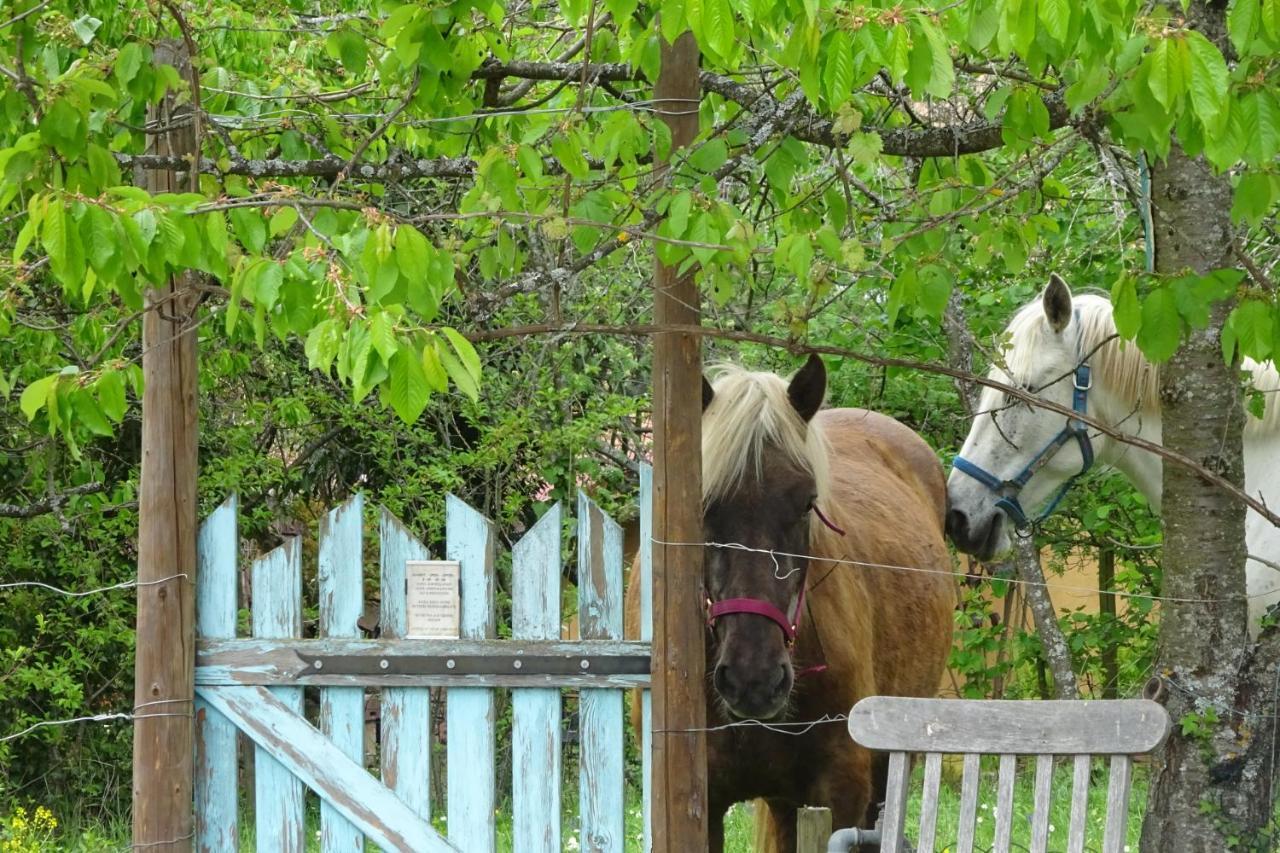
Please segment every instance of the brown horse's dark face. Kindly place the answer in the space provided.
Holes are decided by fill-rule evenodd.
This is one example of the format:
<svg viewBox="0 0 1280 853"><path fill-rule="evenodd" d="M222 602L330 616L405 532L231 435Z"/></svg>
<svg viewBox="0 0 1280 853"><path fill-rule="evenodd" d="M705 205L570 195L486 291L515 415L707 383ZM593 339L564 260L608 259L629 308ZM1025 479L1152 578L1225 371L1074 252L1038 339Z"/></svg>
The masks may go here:
<svg viewBox="0 0 1280 853"><path fill-rule="evenodd" d="M781 453L766 453L759 478L749 477L734 492L708 506L704 515L705 542L734 543L753 549L796 555L808 553L810 515L816 495L815 478ZM715 620L710 655L712 684L727 711L738 718L771 719L785 712L795 679L788 640L780 626L764 615L740 612L723 614ZM801 557L710 547L705 552L706 590L712 602L746 599L769 603L789 619L795 618L809 563ZM825 369L815 356L792 381L788 391L793 406L806 422L817 412L825 391ZM708 385L704 389L704 409L713 397Z"/></svg>

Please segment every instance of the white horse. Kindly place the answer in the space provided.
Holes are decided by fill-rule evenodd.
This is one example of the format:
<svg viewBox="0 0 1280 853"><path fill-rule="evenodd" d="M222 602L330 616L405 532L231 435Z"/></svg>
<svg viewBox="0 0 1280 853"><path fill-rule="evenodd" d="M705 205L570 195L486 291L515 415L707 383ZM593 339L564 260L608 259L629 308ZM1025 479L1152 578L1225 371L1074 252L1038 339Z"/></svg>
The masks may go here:
<svg viewBox="0 0 1280 853"><path fill-rule="evenodd" d="M1100 434L1090 434L1079 421L1007 398L1001 392L985 387L971 429L948 480L947 532L959 549L985 560L1010 549L1010 527L1023 527L1049 514L1076 476L1096 462L1124 473L1158 513L1162 495L1162 460L1154 454ZM1054 274L1041 299L1024 306L1009 324L1002 365L991 369L989 378L1026 389L1047 400L1086 414L1109 426L1157 444L1162 440L1158 368L1146 360L1134 344L1123 345L1116 337L1112 306L1107 297L1089 294L1072 295L1066 284ZM1250 633L1256 637L1261 617L1280 597L1280 530L1250 509L1246 519L1247 562L1246 579ZM1271 507L1280 506L1280 396L1271 393L1262 420L1249 416L1244 431L1245 489ZM1263 391L1280 392L1280 378L1274 366L1245 360L1244 368L1252 373L1253 386Z"/></svg>

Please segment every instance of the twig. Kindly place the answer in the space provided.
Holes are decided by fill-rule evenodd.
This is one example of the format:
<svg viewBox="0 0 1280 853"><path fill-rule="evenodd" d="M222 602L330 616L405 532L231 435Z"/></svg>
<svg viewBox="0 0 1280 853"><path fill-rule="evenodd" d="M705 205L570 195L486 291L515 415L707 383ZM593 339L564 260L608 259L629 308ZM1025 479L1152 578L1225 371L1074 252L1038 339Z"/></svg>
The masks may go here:
<svg viewBox="0 0 1280 853"><path fill-rule="evenodd" d="M0 24L0 29L6 28L40 11L50 4L51 0L44 0L40 3Z"/></svg>
<svg viewBox="0 0 1280 853"><path fill-rule="evenodd" d="M335 179L331 189L331 193L336 192L337 188L359 161L361 157L371 144L385 133L398 116L406 109L418 90L421 78L421 68L415 70L414 76L408 91L401 103L390 113L386 117L379 127L359 145Z"/></svg>

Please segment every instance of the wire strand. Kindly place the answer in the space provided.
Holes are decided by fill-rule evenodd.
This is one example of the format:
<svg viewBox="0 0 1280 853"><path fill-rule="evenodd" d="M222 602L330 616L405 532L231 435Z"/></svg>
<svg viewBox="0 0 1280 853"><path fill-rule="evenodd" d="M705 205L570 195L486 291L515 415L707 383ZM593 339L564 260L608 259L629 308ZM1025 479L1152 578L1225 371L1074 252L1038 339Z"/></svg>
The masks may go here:
<svg viewBox="0 0 1280 853"><path fill-rule="evenodd" d="M0 584L0 590L23 588L41 588L68 597L77 598L115 590L162 584L181 578L186 580L189 576L185 573L180 573L149 581L131 580L112 585L81 591L68 590L39 581L23 581Z"/></svg>
<svg viewBox="0 0 1280 853"><path fill-rule="evenodd" d="M966 573L954 570L935 569L879 563L755 548L735 543L666 541L651 537L651 542L658 545L684 547L707 547L767 554L775 559L779 556L803 559L840 565L847 565L925 574L944 575L962 579L970 577ZM1273 592L1258 593L1226 598L1187 598L1077 586L1055 586L1057 590L1076 593L1108 594L1123 598L1130 598L1161 602L1195 604L1208 604L1244 601L1272 596ZM1016 578L1003 577L994 579L1005 583L1048 588L1048 582L1032 581Z"/></svg>
<svg viewBox="0 0 1280 853"><path fill-rule="evenodd" d="M773 732L790 736L799 736L807 733L817 726L832 723L847 722L848 714L824 715L822 717L807 721L772 722L750 719L740 720L716 726L672 729L654 729L653 734L708 732L715 732L741 728L762 728Z"/></svg>

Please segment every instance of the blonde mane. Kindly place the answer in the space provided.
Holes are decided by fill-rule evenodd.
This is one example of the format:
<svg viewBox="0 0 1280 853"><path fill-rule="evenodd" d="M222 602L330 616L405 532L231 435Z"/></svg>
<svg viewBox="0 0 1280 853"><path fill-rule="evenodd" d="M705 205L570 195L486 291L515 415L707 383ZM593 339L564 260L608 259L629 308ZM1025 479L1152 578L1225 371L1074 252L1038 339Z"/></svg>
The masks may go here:
<svg viewBox="0 0 1280 853"><path fill-rule="evenodd" d="M806 423L795 410L788 396L786 381L772 373L747 371L732 364L712 365L714 398L702 415L703 507L731 493L750 472L758 477L762 476L764 455L770 447L814 475L819 498L824 498L828 491L827 444L820 428L813 422Z"/></svg>
<svg viewBox="0 0 1280 853"><path fill-rule="evenodd" d="M1157 416L1160 412L1159 369L1145 358L1135 344L1117 338L1112 305L1106 296L1094 293L1079 293L1072 296L1072 306L1076 313L1081 352L1089 355L1096 382L1123 399L1131 401L1136 411ZM1014 378L1029 375L1050 332L1040 298L1021 308L1007 327L1008 343L1003 353L1008 371ZM1280 429L1280 377L1273 363L1260 364L1245 358L1243 368L1251 372L1253 387L1269 395L1262 420L1249 416L1245 433L1258 434ZM991 372L1005 380L1009 378L1003 369L996 368Z"/></svg>

